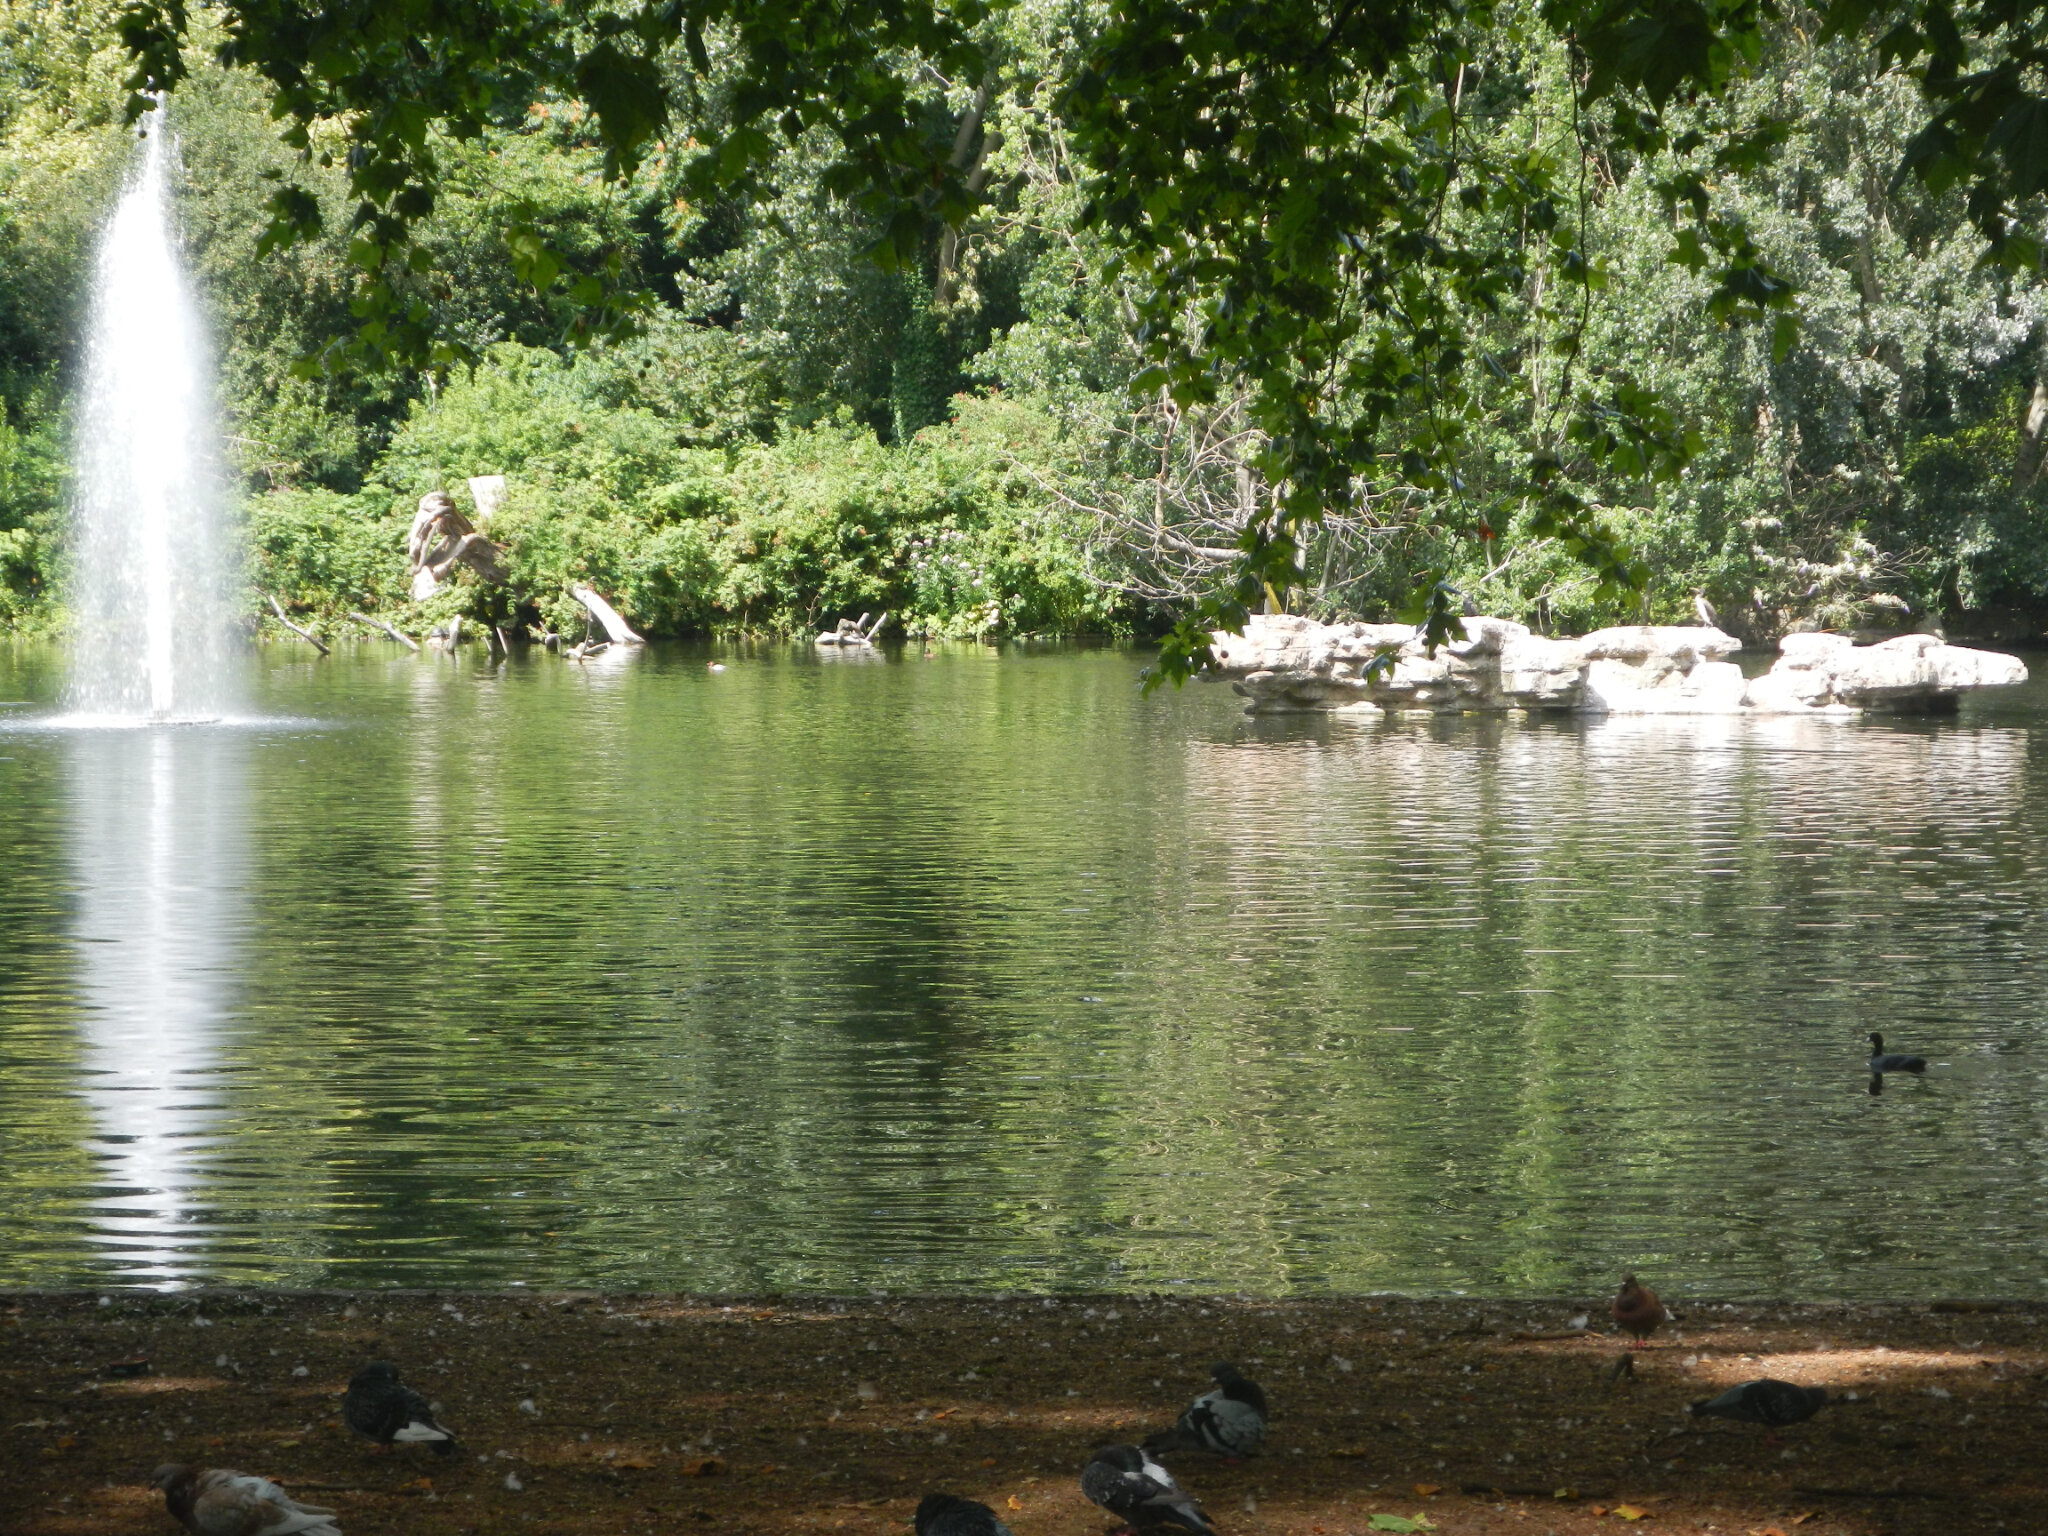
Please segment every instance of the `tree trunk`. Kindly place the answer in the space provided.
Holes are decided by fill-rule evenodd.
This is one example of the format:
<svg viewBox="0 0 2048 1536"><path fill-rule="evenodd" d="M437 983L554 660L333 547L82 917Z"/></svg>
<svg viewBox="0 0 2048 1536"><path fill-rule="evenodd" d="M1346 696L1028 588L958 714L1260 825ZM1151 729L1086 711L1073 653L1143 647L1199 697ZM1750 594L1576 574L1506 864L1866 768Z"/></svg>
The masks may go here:
<svg viewBox="0 0 2048 1536"><path fill-rule="evenodd" d="M2040 478L2044 448L2044 432L2048 432L2048 378L2037 372L2030 398L2021 413L2019 443L2012 468L2011 487L2015 492L2027 490Z"/></svg>

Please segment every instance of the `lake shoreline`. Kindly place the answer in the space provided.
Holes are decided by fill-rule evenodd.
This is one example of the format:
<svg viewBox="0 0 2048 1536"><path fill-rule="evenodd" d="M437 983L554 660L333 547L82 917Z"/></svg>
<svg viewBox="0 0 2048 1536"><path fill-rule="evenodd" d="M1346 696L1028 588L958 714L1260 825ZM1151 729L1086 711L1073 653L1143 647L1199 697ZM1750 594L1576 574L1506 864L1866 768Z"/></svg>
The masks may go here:
<svg viewBox="0 0 2048 1536"><path fill-rule="evenodd" d="M2048 1529L2041 1451L2048 1418L2048 1302L1672 1303L1682 1316L1641 1352L1624 1349L1599 1301L1189 1296L745 1298L557 1290L265 1290L237 1287L178 1292L0 1291L0 1391L11 1404L0 1452L10 1530L24 1536L84 1536L170 1528L147 1472L178 1458L260 1472L337 1511L348 1534L902 1531L921 1493L941 1488L989 1501L1020 1536L1101 1531L1108 1519L1080 1498L1074 1479L1092 1446L1164 1428L1226 1357L1264 1384L1274 1405L1267 1455L1237 1466L1189 1455L1174 1465L1222 1531L1308 1536L1371 1531L1374 1514L1425 1518L1441 1532L1612 1531L1624 1507L1673 1530L1898 1533ZM392 1357L464 1438L463 1455L378 1454L340 1426L337 1395L357 1364ZM1857 1393L1768 1448L1756 1428L1687 1418L1684 1404L1763 1374Z"/></svg>

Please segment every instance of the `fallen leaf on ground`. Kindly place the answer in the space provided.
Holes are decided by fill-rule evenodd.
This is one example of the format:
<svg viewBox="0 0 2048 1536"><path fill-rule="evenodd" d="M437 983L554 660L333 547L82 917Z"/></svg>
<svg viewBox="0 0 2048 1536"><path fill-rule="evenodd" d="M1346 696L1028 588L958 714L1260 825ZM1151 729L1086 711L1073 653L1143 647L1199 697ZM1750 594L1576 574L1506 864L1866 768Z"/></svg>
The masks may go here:
<svg viewBox="0 0 2048 1536"><path fill-rule="evenodd" d="M1017 1495L1010 1495L1007 1501L1008 1507L1012 1510L1021 1510L1024 1506L1022 1501Z"/></svg>
<svg viewBox="0 0 2048 1536"><path fill-rule="evenodd" d="M613 1463L616 1467L635 1470L646 1470L651 1468L654 1463L649 1457L638 1454L629 1454L617 1457Z"/></svg>
<svg viewBox="0 0 2048 1536"><path fill-rule="evenodd" d="M1377 1513L1370 1516L1369 1529L1400 1533L1411 1533L1434 1530L1434 1524L1419 1514L1412 1517L1405 1517L1393 1514Z"/></svg>
<svg viewBox="0 0 2048 1536"><path fill-rule="evenodd" d="M1440 1485L1419 1482L1414 1485L1415 1492L1425 1497L1433 1496L1441 1491Z"/></svg>
<svg viewBox="0 0 2048 1536"><path fill-rule="evenodd" d="M1553 1498L1559 1500L1576 1500L1579 1495L1577 1488L1573 1485L1568 1485L1557 1488L1553 1493Z"/></svg>
<svg viewBox="0 0 2048 1536"><path fill-rule="evenodd" d="M1614 1507L1612 1513L1617 1517L1625 1521L1638 1521L1650 1517L1651 1512L1634 1505L1622 1504Z"/></svg>

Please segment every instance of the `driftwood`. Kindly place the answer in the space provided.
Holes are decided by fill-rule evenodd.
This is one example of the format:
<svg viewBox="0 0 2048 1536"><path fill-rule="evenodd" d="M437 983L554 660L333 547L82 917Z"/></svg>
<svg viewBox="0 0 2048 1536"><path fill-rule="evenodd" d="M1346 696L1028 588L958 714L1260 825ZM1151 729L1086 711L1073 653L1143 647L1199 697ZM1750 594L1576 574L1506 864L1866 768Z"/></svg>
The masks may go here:
<svg viewBox="0 0 2048 1536"><path fill-rule="evenodd" d="M870 647L890 615L886 609L872 624L868 623L869 615L863 612L857 620L841 619L833 629L822 632L817 636L816 644L823 646L856 647Z"/></svg>
<svg viewBox="0 0 2048 1536"><path fill-rule="evenodd" d="M286 628L312 645L324 656L331 655L330 647L310 631L296 624L290 620L278 599L271 594L263 594L280 623Z"/></svg>
<svg viewBox="0 0 2048 1536"><path fill-rule="evenodd" d="M404 645L414 652L418 652L421 648L417 641L390 623L358 611L350 611L349 618L368 627L380 630L388 637Z"/></svg>
<svg viewBox="0 0 2048 1536"><path fill-rule="evenodd" d="M446 493L437 491L422 497L407 542L408 563L413 575L411 593L416 602L431 596L457 563L466 565L485 581L502 586L509 577L502 563L504 551L476 529Z"/></svg>
<svg viewBox="0 0 2048 1536"><path fill-rule="evenodd" d="M570 589L572 595L598 622L605 632L609 643L621 645L636 645L646 643L607 600L588 586L575 586Z"/></svg>

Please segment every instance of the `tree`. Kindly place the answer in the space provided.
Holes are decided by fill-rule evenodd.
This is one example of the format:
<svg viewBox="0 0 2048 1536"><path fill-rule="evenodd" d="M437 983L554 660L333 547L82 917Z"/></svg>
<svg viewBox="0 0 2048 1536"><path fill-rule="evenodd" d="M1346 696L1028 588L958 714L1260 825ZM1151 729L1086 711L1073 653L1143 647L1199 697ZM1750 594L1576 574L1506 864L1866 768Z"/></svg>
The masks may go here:
<svg viewBox="0 0 2048 1536"><path fill-rule="evenodd" d="M1605 279L1584 246L1587 177L1676 150L1706 152L1657 187L1673 222L1669 258L1711 278L1710 311L1729 324L1772 319L1771 350L1782 359L1797 340L1793 287L1766 259L1743 221L1717 209L1708 179L1754 165L1782 135L1775 124L1736 134L1704 117L1674 138L1672 109L1716 98L1759 57L1770 6L1759 0L1270 0L1239 5L1118 0L1102 12L1074 6L1083 57L1060 103L1104 253L1102 277L1127 285L1147 357L1132 386L1181 410L1242 409L1260 444L1251 465L1274 509L1241 528L1232 580L1185 615L1164 648L1165 675L1180 676L1207 660L1206 635L1301 587L1303 537L1329 511L1370 503L1490 546L1501 507L1616 590L1645 577L1587 495L1595 479L1673 477L1698 445L1654 389L1584 357L1585 305L1549 339L1558 367L1487 351L1484 330L1541 263L1554 282L1587 296ZM700 201L759 201L780 143L820 135L833 146L823 183L872 221L885 268L916 254L934 223L957 232L984 197L979 119L1004 81L998 7L972 0L845 8L812 0L651 0L598 6L587 0L346 0L319 6L228 0L221 55L267 79L290 146L348 177L357 328L352 357L442 367L463 355L418 287L433 258L415 239L446 178L444 140L470 141L549 92L588 104L610 173L624 178L714 78L713 52L728 60L718 126L686 149L680 180ZM1963 187L1971 221L1994 260L2025 267L2042 258L2017 211L2048 187L2048 99L2036 83L2048 54L2048 9L1944 0L1833 0L1818 15L1828 33L1869 38L1879 64L1909 73L1929 114L1901 165L1931 188ZM1567 61L1570 156L1541 153L1482 130L1500 57L1554 46ZM120 25L135 60L133 112L185 75L183 0L131 0ZM632 324L630 285L618 268L570 284L582 329L603 334ZM1514 474L1474 499L1464 469L1475 432L1503 421L1519 426ZM317 197L288 179L272 195L266 246L311 237L323 219ZM1440 568L1416 612L1433 640L1447 635L1458 607ZM524 256L536 287L553 283L560 263L537 239Z"/></svg>

